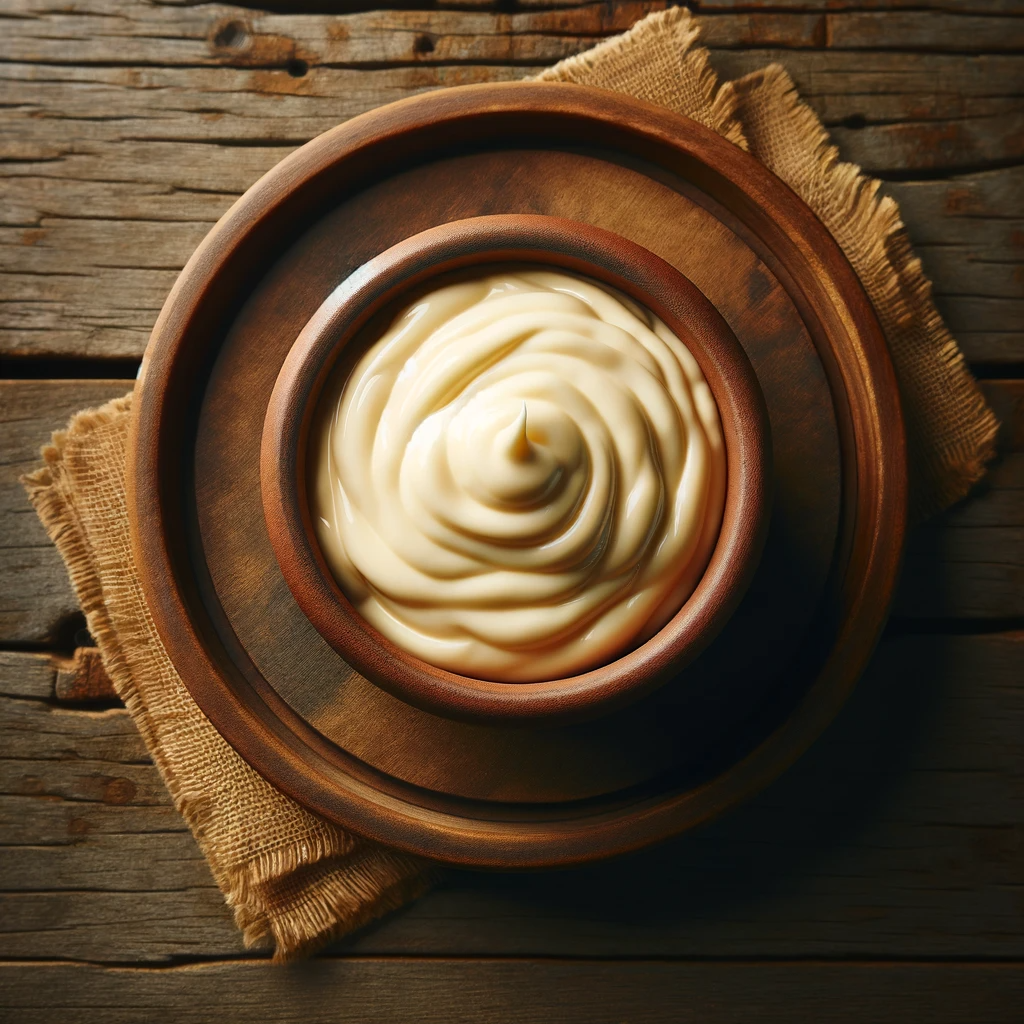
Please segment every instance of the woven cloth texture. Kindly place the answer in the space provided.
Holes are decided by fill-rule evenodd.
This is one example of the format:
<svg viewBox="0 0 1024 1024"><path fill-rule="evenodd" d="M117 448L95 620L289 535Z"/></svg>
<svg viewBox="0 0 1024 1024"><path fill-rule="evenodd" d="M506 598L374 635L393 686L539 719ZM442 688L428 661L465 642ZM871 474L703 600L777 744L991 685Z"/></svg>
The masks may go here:
<svg viewBox="0 0 1024 1024"><path fill-rule="evenodd" d="M267 783L224 740L192 700L165 651L145 602L131 553L125 491L125 462L131 395L80 414L43 449L43 467L23 479L32 502L62 556L109 675L137 725L177 807L191 829L249 945L273 941L278 960L300 956L419 896L437 876L434 866L358 837L321 820ZM930 285L912 251L896 205L854 166L840 162L815 114L801 102L785 70L776 64L736 81L720 84L709 65L707 51L697 45L698 25L685 9L675 8L646 18L627 33L543 72L541 80L586 84L624 92L696 119L756 156L803 197L835 236L863 283L885 330L899 381L908 431L913 516L920 519L962 497L981 474L993 450L997 424L932 302Z"/></svg>

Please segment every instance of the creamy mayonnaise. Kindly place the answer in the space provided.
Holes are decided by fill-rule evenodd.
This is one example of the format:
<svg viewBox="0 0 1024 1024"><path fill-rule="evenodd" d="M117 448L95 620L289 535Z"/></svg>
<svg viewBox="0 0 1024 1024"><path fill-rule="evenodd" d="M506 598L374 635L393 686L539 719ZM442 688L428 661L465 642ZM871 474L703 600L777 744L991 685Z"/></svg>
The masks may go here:
<svg viewBox="0 0 1024 1024"><path fill-rule="evenodd" d="M650 637L679 609L701 578L718 536L725 498L725 453L716 405L693 355L661 321L629 300L586 280L556 272L526 270L489 275L436 288L404 308L346 378L328 382L311 432L310 503L319 542L339 585L361 614L392 642L433 665L492 681L527 682L563 677L606 663Z"/></svg>

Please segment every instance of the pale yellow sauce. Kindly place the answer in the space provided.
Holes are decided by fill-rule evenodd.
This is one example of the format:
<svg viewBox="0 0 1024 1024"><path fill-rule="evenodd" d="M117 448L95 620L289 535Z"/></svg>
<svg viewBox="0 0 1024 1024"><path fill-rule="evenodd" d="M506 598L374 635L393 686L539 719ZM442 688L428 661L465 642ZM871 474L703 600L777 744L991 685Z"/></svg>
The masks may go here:
<svg viewBox="0 0 1024 1024"><path fill-rule="evenodd" d="M342 589L362 615L392 642L435 666L491 681L527 682L561 677L603 665L653 635L686 602L706 568L720 529L725 493L725 454L717 408L696 361L685 345L649 312L589 281L552 271L504 272L438 288L403 309L346 380L329 382L311 433L311 509L324 555Z"/></svg>

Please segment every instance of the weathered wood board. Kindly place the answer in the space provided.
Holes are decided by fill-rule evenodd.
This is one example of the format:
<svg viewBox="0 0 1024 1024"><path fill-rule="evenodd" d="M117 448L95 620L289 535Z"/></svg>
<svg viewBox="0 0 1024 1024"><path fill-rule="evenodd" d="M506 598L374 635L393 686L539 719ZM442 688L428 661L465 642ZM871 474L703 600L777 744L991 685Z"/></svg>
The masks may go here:
<svg viewBox="0 0 1024 1024"><path fill-rule="evenodd" d="M857 1024L867 1019L885 1024L908 1020L984 1024L1014 1021L1011 1008L1024 998L1024 971L1015 964L684 964L668 962L543 961L386 959L322 960L289 968L268 969L250 961L204 964L173 969L115 968L74 964L51 964L32 969L13 964L0 966L0 998L24 1024L57 1019L66 1024L95 1021L100 1013L105 1024L139 1024L172 1018L182 1024L300 1018L305 1024L387 1024L408 1018L427 1024L473 1021L508 1024L556 1021L560 1024L652 1024L669 1020L683 1024L721 1024L755 1019L770 1024L804 1019Z"/></svg>
<svg viewBox="0 0 1024 1024"><path fill-rule="evenodd" d="M846 710L813 749L776 784L743 808L696 833L630 859L575 871L519 875L453 874L443 888L337 949L362 954L442 955L758 957L767 949L785 958L1023 957L1020 902L1006 896L1023 882L1024 799L1018 783L1024 771L1024 633L978 636L894 636L886 639ZM0 663L4 693L16 694L22 677L26 695L0 698L0 877L0 956L125 961L238 955L242 944L197 849L171 805L124 709L94 711L39 697L40 656L22 654Z"/></svg>
<svg viewBox="0 0 1024 1024"><path fill-rule="evenodd" d="M507 14L488 10L360 11L344 14L270 14L219 5L175 6L95 0L64 13L38 0L22 0L0 39L0 81L7 104L0 167L5 192L0 234L0 353L28 356L139 357L163 299L190 251L235 198L291 149L357 113L426 88L524 77L625 27L660 3L579 4ZM705 33L718 72L732 78L777 59L787 66L802 94L829 126L843 156L882 176L917 179L890 183L936 288L939 304L970 358L987 363L1024 360L1024 279L1022 275L1024 114L1019 96L1024 73L1024 21L1013 4L969 14L960 11L773 10L756 14L703 5Z"/></svg>

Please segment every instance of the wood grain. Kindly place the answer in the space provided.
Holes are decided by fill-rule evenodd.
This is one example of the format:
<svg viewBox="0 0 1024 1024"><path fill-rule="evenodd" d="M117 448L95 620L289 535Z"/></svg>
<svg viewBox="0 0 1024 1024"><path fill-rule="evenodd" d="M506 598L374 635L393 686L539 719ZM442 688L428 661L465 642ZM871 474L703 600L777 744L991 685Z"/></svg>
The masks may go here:
<svg viewBox="0 0 1024 1024"><path fill-rule="evenodd" d="M581 4L570 11L537 9L519 12L372 10L334 14L276 14L216 4L177 10L162 6L93 0L70 14L56 10L44 0L21 0L22 15L9 20L3 51L10 61L59 64L124 63L126 50L134 64L284 68L297 59L309 66L357 67L368 64L488 63L546 65L579 51L599 38L625 30L646 14L669 6L663 0ZM746 13L715 12L702 20L704 40L713 48L784 48L826 50L888 50L975 53L1021 52L1024 48L1024 21L1017 17L934 11L831 11L809 12L778 10L752 18Z"/></svg>
<svg viewBox="0 0 1024 1024"><path fill-rule="evenodd" d="M56 699L67 702L89 702L109 700L116 701L117 697L110 679L103 664L100 652L97 647L78 647L71 658L59 659L56 664L56 677L54 683L54 695Z"/></svg>
<svg viewBox="0 0 1024 1024"><path fill-rule="evenodd" d="M188 254L235 197L288 151L338 122L392 99L438 86L513 79L533 72L497 55L516 46L517 61L532 51L541 63L584 47L638 4L617 5L610 15L603 5L519 14L514 33L506 16L487 12L363 12L345 17L349 39L330 41L325 27L339 20L326 15L265 15L227 7L174 8L124 4L94 5L95 15L43 13L40 18L6 19L0 76L7 102L0 169L5 191L0 252L0 352L37 355L140 356L159 307ZM778 23L795 24L815 15L747 12L726 17L760 40L756 49L713 49L713 61L721 74L738 75L779 58L792 73L803 96L830 126L843 154L873 172L933 175L1020 162L1020 106L1014 85L1024 74L1024 58L1014 54L967 56L930 52L915 34L935 22L935 12L908 12L912 25L882 13L888 41L908 51L793 49ZM926 192L948 191L953 209L940 209L938 218L907 213L912 238L971 220L971 238L943 251L941 237L923 257L937 284L940 304L971 358L991 362L1023 359L1020 217L1012 216L1024 199L1019 166L953 182L900 183L893 190L904 203L919 184ZM215 58L202 31L235 17L257 20L271 40L327 40L331 46L362 46L366 61L357 67L314 65L296 78L284 66L235 67L230 53ZM453 53L468 54L458 19L471 18L477 47L488 48L495 63L425 63L422 53L406 66L395 66L394 46L415 46L417 24L432 38L449 39ZM958 217L955 208L996 181L1013 192L997 212ZM974 18L1006 40L1018 38L1020 19ZM977 33L942 29L945 45L970 46ZM57 49L61 64L39 63L38 47ZM723 32L717 16L708 19L708 33ZM979 271L965 278L956 271L965 264ZM133 35L146 36L144 57Z"/></svg>
<svg viewBox="0 0 1024 1024"><path fill-rule="evenodd" d="M902 581L893 614L921 618L980 618L1024 616L1024 452L1016 451L1000 459L968 500L915 530L909 539Z"/></svg>
<svg viewBox="0 0 1024 1024"><path fill-rule="evenodd" d="M1004 424L1001 446L1005 456L971 497L948 513L910 534L905 566L894 609L898 615L919 618L1001 618L1024 615L1024 592L1020 575L1024 557L1024 496L1021 479L1024 444L1024 382L997 379L984 385ZM77 606L60 559L32 511L16 477L37 465L39 444L78 410L130 391L133 381L0 381L0 447L7 455L6 465L0 466L0 567L5 584L0 593L0 643L52 643L76 613Z"/></svg>
<svg viewBox="0 0 1024 1024"><path fill-rule="evenodd" d="M866 1019L891 1024L911 1019L939 1024L968 1020L980 1024L1014 1021L1012 1007L1024 997L1024 969L1015 965L846 964L708 964L502 961L328 960L277 970L248 960L167 969L122 969L76 964L53 964L31 968L11 963L0 968L0 999L25 1024L58 1019L66 1024L93 1021L100 1012L105 1024L137 1024L168 1019L193 1024L215 1018L229 1023L295 1017L311 1024L388 1024L411 1018L426 1024L472 1021L513 1024L550 1020L566 1024L651 1024L665 1020L719 1024L757 1019L768 1024L806 1018L856 1024Z"/></svg>
<svg viewBox="0 0 1024 1024"><path fill-rule="evenodd" d="M0 620L0 640L68 643L73 638L64 634L83 625L63 564L29 503L18 477L40 465L40 448L49 441L52 431L63 428L73 413L124 394L133 382L99 380L59 382L0 382L0 506Z"/></svg>
<svg viewBox="0 0 1024 1024"><path fill-rule="evenodd" d="M984 381L982 387L1000 420L999 456L971 495L946 512L915 529L909 534L902 579L892 611L895 615L921 619L982 619L1024 617L1024 381Z"/></svg>
<svg viewBox="0 0 1024 1024"><path fill-rule="evenodd" d="M453 874L444 888L336 949L362 955L671 956L820 958L1024 957L1022 907L1005 895L1021 884L1022 794L1024 707L1024 633L972 636L905 636L886 639L847 708L810 752L762 796L705 829L634 858L577 871L515 875ZM243 947L185 825L173 810L125 710L88 712L30 698L0 700L0 878L0 956L66 957L110 961L157 960L183 955L233 956ZM33 694L34 656L20 655Z"/></svg>
<svg viewBox="0 0 1024 1024"><path fill-rule="evenodd" d="M53 698L56 669L53 659L50 655L39 653L13 652L0 652L0 695L7 696L48 699Z"/></svg>

